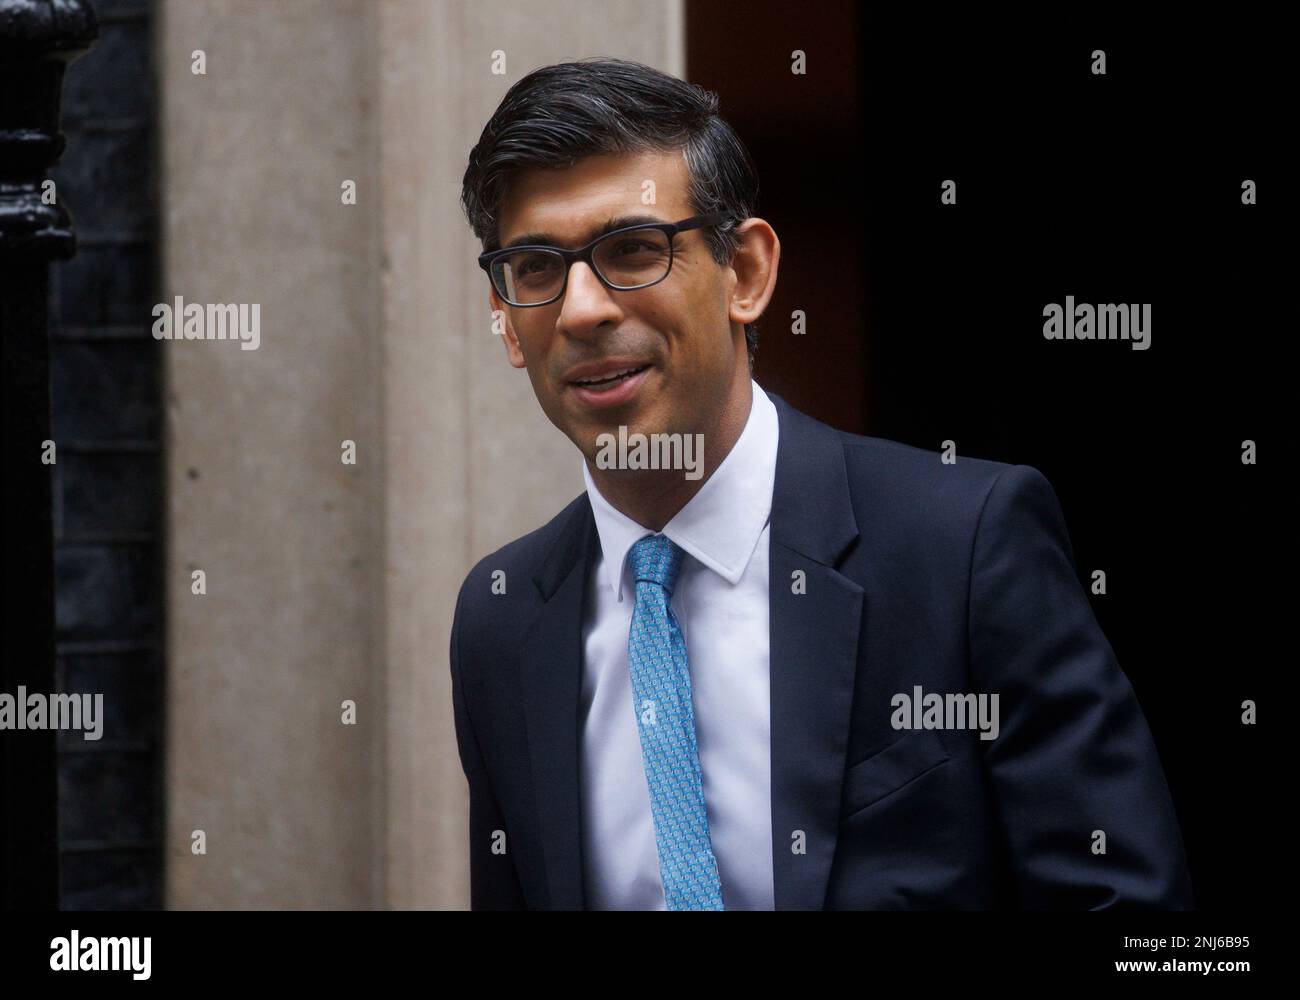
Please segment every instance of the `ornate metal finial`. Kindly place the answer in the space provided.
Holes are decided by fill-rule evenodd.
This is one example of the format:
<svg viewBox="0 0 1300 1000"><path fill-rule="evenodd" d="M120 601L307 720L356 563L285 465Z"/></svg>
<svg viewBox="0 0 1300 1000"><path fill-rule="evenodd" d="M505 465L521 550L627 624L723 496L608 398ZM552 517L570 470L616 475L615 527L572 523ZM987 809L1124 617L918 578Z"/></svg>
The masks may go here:
<svg viewBox="0 0 1300 1000"><path fill-rule="evenodd" d="M65 140L59 129L62 82L66 65L84 51L98 35L97 17L90 0L0 0L0 252L21 250L49 257L68 257L75 251L75 238L67 211L57 199L42 198L46 170L59 160Z"/></svg>

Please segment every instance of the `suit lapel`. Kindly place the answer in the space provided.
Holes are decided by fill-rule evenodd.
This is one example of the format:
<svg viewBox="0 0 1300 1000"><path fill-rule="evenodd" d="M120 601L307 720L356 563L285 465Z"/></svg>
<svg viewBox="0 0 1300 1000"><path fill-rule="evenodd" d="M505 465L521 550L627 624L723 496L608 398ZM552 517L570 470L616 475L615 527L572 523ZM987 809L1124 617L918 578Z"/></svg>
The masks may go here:
<svg viewBox="0 0 1300 1000"><path fill-rule="evenodd" d="M585 907L581 846L578 710L583 660L581 629L586 576L593 545L599 544L589 501L585 493L571 503L565 527L533 578L544 602L524 641L525 720L551 909L576 910Z"/></svg>
<svg viewBox="0 0 1300 1000"><path fill-rule="evenodd" d="M771 740L771 786L774 884L776 909L822 909L835 850L857 661L858 637L866 612L863 589L835 569L858 536L841 442L833 431L792 409L779 397L770 394L779 414L779 444L770 527L769 581Z"/></svg>

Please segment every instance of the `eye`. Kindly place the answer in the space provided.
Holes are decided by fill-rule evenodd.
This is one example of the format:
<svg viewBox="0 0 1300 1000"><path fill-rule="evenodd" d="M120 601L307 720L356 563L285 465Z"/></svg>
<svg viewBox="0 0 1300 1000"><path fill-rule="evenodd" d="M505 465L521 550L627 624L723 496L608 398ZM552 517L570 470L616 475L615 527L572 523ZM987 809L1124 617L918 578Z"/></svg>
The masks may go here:
<svg viewBox="0 0 1300 1000"><path fill-rule="evenodd" d="M524 254L514 258L511 263L512 269L517 276L523 277L549 270L554 270L557 265L557 260L554 256L547 254Z"/></svg>

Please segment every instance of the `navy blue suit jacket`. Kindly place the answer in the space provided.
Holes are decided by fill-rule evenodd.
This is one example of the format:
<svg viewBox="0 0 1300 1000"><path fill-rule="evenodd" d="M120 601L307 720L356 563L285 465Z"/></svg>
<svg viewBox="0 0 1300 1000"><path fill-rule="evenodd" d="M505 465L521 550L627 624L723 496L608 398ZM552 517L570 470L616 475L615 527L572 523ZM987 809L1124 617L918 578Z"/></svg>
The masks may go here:
<svg viewBox="0 0 1300 1000"><path fill-rule="evenodd" d="M1191 908L1192 896L1176 814L1147 722L1079 583L1060 505L1048 481L1035 468L962 457L945 466L936 452L836 431L772 396L779 416L779 441L770 531L771 812L775 901L777 909ZM472 908L583 909L579 768L584 583L600 542L585 492L549 523L478 562L460 589L451 640L451 676L459 754L469 785ZM1001 731L995 740L980 740L978 730L893 729L891 698L919 686L927 693L998 693ZM505 594L492 592L496 570L504 571ZM806 594L791 585L797 570L806 574Z"/></svg>

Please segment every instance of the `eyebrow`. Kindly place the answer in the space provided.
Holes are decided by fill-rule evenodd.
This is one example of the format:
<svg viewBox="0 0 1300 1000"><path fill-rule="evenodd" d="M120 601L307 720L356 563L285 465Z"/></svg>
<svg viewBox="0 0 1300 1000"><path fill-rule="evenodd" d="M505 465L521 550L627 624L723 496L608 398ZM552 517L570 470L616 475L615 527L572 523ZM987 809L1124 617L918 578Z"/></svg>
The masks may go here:
<svg viewBox="0 0 1300 1000"><path fill-rule="evenodd" d="M603 224L589 231L580 245L584 245L609 232L626 227L650 223L665 223L669 220L646 214L631 214L611 218ZM515 237L499 249L505 249L526 245L535 245L560 246L560 240L553 234L542 232L528 232Z"/></svg>

